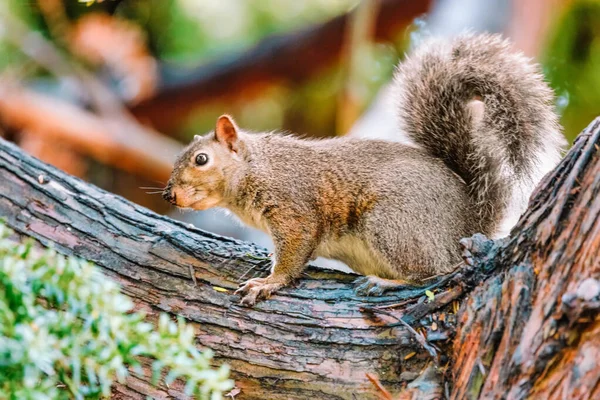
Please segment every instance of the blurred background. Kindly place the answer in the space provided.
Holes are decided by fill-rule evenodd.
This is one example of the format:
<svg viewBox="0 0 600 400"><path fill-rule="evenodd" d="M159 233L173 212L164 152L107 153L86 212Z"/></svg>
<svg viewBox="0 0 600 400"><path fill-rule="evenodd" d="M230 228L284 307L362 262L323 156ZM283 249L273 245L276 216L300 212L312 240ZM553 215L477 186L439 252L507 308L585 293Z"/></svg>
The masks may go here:
<svg viewBox="0 0 600 400"><path fill-rule="evenodd" d="M589 0L134 0L0 0L0 135L22 147L27 152L63 170L145 206L210 231L271 246L266 235L240 226L230 216L218 211L182 213L172 208L158 194L168 178L175 155L194 135L210 132L218 114L229 113L248 130L284 130L315 137L342 135L394 138L395 118L387 87L395 65L407 50L429 35L452 36L466 29L504 33L513 40L516 46L541 63L547 78L557 94L557 109L570 142L600 111L600 0Z"/></svg>

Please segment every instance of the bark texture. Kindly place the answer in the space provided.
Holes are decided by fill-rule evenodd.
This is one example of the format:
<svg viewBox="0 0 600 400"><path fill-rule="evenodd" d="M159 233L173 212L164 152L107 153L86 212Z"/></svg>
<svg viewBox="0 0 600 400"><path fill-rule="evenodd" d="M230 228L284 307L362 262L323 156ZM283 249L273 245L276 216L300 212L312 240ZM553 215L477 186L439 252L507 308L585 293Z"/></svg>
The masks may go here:
<svg viewBox="0 0 600 400"><path fill-rule="evenodd" d="M240 399L309 399L441 398L444 393L451 398L600 398L600 317L600 127L600 118L590 125L554 172L545 178L510 238L493 242L479 235L463 240L465 266L429 285L435 296L421 288L378 298L359 298L352 292L353 275L310 268L300 282L252 308L241 307L232 292L243 279L266 275L270 261L265 251L250 244L216 236L153 213L65 174L25 154L8 142L0 141L0 213L15 230L68 253L94 261L123 286L125 292L153 317L160 311L182 315L195 325L198 346L213 348L219 362L230 363ZM150 387L148 375L132 377L126 385L115 388L116 398L183 398L181 385ZM446 384L441 383L442 371L446 371ZM460 311L455 300L464 299Z"/></svg>

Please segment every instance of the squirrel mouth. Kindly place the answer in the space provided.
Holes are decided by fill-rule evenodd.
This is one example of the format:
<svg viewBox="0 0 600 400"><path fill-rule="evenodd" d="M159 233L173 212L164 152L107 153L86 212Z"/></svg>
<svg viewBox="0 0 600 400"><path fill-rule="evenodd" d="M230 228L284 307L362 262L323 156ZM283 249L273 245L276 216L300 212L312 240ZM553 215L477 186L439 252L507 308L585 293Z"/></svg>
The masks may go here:
<svg viewBox="0 0 600 400"><path fill-rule="evenodd" d="M188 206L187 208L191 208L197 210L203 210L207 208L208 207L205 207L202 200L198 201L197 201Z"/></svg>
<svg viewBox="0 0 600 400"><path fill-rule="evenodd" d="M199 200L187 204L185 205L175 204L175 205L178 209L185 210L202 210L206 208L204 207L203 206L203 200Z"/></svg>
<svg viewBox="0 0 600 400"><path fill-rule="evenodd" d="M190 208L196 210L204 210L217 206L219 202L217 199L210 197L205 197L201 199L194 202L190 204L186 207L184 208Z"/></svg>

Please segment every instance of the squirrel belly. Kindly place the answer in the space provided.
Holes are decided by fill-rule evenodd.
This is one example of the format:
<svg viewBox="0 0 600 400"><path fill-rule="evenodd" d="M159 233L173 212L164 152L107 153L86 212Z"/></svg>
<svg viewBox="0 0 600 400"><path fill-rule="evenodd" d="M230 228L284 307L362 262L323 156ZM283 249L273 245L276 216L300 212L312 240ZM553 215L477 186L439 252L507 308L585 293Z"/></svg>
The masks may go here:
<svg viewBox="0 0 600 400"><path fill-rule="evenodd" d="M394 91L399 117L399 128L412 145L373 140L345 138L306 140L283 135L245 132L227 115L219 117L214 131L203 137L197 136L179 156L164 194L165 199L178 206L201 209L217 206L228 208L245 222L270 233L275 246L275 261L270 276L249 281L238 291L244 295L242 302L250 305L270 295L300 276L308 260L320 256L341 260L358 273L411 283L452 270L460 261L459 240L478 232L494 237L505 235L525 208L530 194L543 175L559 161L565 140L560 131L553 105L553 94L535 65L497 35L463 35L451 41L433 41L411 54L397 67Z"/></svg>

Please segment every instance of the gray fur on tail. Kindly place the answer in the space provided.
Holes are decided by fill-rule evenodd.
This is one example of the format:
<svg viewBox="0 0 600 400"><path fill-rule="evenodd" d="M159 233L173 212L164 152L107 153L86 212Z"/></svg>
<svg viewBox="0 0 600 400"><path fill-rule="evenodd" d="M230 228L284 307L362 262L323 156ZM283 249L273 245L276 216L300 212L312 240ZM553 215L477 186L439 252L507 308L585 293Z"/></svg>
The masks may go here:
<svg viewBox="0 0 600 400"><path fill-rule="evenodd" d="M397 104L402 132L419 147L440 159L466 182L480 217L482 232L496 236L503 236L526 207L529 195L541 177L559 161L564 142L553 106L554 96L537 66L498 35L478 35L464 34L450 41L432 40L407 57L398 67L395 78Z"/></svg>

